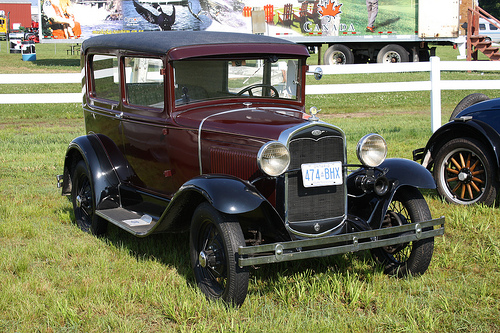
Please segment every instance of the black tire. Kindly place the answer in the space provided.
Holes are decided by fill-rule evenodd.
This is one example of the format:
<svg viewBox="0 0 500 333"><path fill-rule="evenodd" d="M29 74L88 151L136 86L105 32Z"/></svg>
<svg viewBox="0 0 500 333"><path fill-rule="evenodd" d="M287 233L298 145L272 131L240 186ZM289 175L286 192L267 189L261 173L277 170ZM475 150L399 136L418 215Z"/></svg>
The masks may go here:
<svg viewBox="0 0 500 333"><path fill-rule="evenodd" d="M422 240L380 248L373 249L372 254L376 261L384 266L384 272L389 275L400 277L423 274L427 269L431 261L434 245L434 238L427 238ZM427 204L421 193L416 188L410 187L403 187L398 190L393 199L385 216L382 227L387 227L419 222L431 219L431 215Z"/></svg>
<svg viewBox="0 0 500 333"><path fill-rule="evenodd" d="M405 48L399 45L395 44L390 44L385 46L378 52L377 57L377 63L390 63L409 62L409 55Z"/></svg>
<svg viewBox="0 0 500 333"><path fill-rule="evenodd" d="M246 245L243 234L237 219L223 214L218 211L208 203L204 202L197 207L192 218L190 237L190 254L191 262L196 281L199 287L209 300L221 300L232 306L240 306L245 300L248 288L249 274L247 269L238 266L238 247Z"/></svg>
<svg viewBox="0 0 500 333"><path fill-rule="evenodd" d="M459 113L470 106L483 101L489 100L489 98L487 95L480 93L475 93L468 95L459 102L453 111L450 117L450 121L454 119Z"/></svg>
<svg viewBox="0 0 500 333"><path fill-rule="evenodd" d="M334 44L327 49L324 54L323 60L325 65L333 65L354 64L354 55L350 48L344 45L340 44Z"/></svg>
<svg viewBox="0 0 500 333"><path fill-rule="evenodd" d="M426 50L424 49L419 51L419 62L426 62L430 61L430 55L429 50Z"/></svg>
<svg viewBox="0 0 500 333"><path fill-rule="evenodd" d="M486 205L492 205L496 198L498 185L495 179L496 171L496 165L491 154L482 143L476 140L468 138L456 138L446 143L436 152L436 156L433 171L434 178L436 182L438 193L447 201L451 203L466 205L476 203L482 203Z"/></svg>
<svg viewBox="0 0 500 333"><path fill-rule="evenodd" d="M75 218L75 221L79 228L84 231L96 235L101 235L107 231L107 222L103 219L95 214L95 200L92 181L89 171L86 164L82 159L77 164L74 170L72 180L72 200Z"/></svg>

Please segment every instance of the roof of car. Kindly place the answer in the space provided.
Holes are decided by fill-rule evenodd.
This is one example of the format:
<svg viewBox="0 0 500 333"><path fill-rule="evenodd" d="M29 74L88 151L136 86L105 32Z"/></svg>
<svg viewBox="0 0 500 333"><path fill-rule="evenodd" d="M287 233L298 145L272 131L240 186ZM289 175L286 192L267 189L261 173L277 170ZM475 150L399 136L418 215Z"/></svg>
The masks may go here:
<svg viewBox="0 0 500 333"><path fill-rule="evenodd" d="M199 31L145 31L147 32L112 34L93 37L84 41L82 45L83 52L86 52L89 48L98 49L116 49L155 54L165 54L175 49L180 49L188 47L213 46L220 50L224 49L228 53L243 53L247 52L251 49L241 50L241 46L246 45L250 46L252 50L258 45L262 46L259 52L270 53L290 53L305 56L309 56L306 48L289 41L268 36L238 33ZM178 54L173 58L181 59L183 56ZM187 57L184 51L184 57Z"/></svg>

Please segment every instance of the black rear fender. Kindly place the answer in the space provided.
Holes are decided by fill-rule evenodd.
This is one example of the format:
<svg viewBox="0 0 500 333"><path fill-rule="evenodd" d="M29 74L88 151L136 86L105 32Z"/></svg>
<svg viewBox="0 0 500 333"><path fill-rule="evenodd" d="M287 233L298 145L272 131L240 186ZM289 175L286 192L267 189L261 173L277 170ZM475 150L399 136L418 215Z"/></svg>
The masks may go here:
<svg viewBox="0 0 500 333"><path fill-rule="evenodd" d="M117 207L119 203L118 188L120 181L119 175L117 169L121 170L122 175L126 177L130 169L123 165L124 158L116 145L108 138L104 136L92 134L92 135L81 136L73 140L69 145L65 158L62 191L62 195L70 195L72 187L71 180L75 165L81 160L84 160L90 173L92 180L93 191L96 199L95 206L98 209L110 208ZM112 161L111 157L115 158Z"/></svg>

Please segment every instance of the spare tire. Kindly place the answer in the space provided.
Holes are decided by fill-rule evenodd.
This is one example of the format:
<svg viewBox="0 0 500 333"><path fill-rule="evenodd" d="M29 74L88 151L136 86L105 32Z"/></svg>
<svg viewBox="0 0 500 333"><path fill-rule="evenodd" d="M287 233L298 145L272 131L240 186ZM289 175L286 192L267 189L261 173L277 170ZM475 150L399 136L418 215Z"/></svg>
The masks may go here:
<svg viewBox="0 0 500 333"><path fill-rule="evenodd" d="M453 111L450 117L450 121L454 119L459 113L470 106L483 101L489 100L489 97L484 94L480 93L475 93L468 95L459 102Z"/></svg>

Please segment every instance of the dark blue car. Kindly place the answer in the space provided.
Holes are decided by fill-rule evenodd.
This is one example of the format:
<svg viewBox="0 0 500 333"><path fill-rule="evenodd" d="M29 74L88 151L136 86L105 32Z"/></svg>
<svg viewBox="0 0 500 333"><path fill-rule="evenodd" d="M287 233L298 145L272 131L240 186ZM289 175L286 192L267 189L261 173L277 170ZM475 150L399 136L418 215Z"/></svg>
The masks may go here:
<svg viewBox="0 0 500 333"><path fill-rule="evenodd" d="M500 98L491 100L484 94L476 93L467 96L459 103L453 112L448 123L439 128L430 138L425 148L416 149L413 153L413 159L422 163L434 176L439 194L449 202L459 204L466 204L481 203L492 206L496 198L498 191L500 177L499 173L500 123Z"/></svg>

